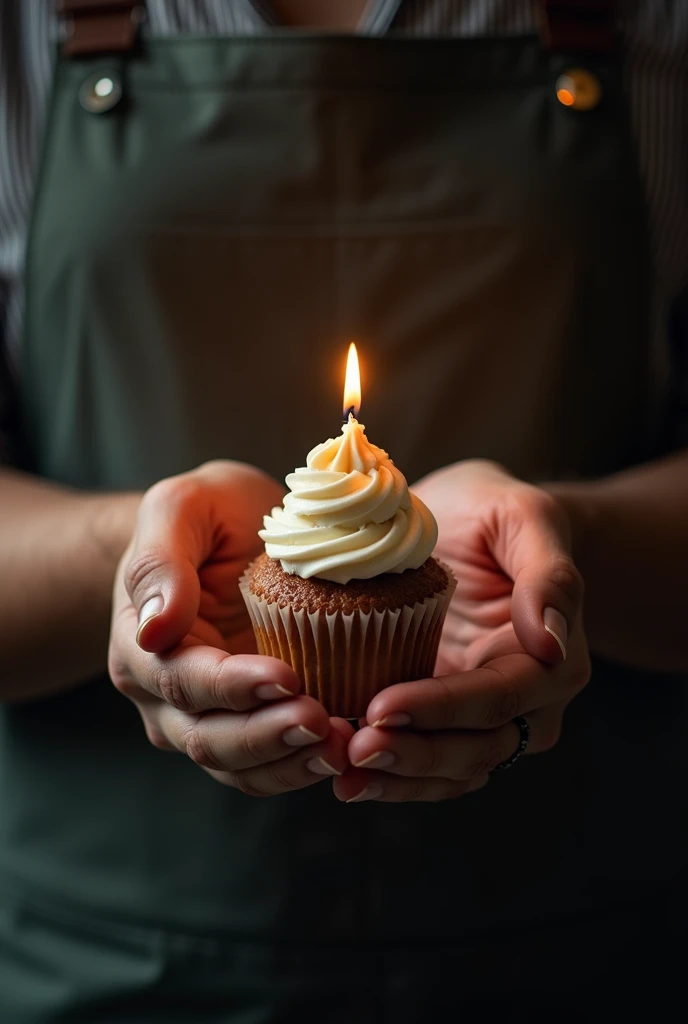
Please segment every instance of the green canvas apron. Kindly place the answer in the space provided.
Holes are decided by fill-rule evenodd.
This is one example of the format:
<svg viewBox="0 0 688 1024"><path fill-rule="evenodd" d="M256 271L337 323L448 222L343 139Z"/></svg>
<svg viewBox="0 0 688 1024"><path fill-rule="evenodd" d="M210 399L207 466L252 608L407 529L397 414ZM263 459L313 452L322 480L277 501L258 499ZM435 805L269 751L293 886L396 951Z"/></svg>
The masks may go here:
<svg viewBox="0 0 688 1024"><path fill-rule="evenodd" d="M359 339L367 369L363 422L410 477L471 455L493 457L530 479L606 473L659 452L663 426L651 384L648 295L650 284L643 202L615 56L548 50L538 37L493 40L371 39L278 33L263 38L147 40L135 51L59 60L30 237L23 395L32 472L87 489L139 488L218 456L248 460L281 477L339 426L344 341ZM619 1002L632 976L640 990L668 984L684 906L686 760L682 750L688 713L685 682L598 665L590 688L570 707L560 747L546 757L528 758L474 798L437 805L338 804L327 781L306 791L260 802L217 785L188 760L149 747L136 711L103 679L39 703L4 708L0 717L0 1020L13 1024L144 1022L271 1024L294 1021L414 1024L429 1019L491 1019L490 1013L568 1006L600 987ZM582 61L602 82L602 101L588 112L565 108L555 97L558 74Z"/></svg>

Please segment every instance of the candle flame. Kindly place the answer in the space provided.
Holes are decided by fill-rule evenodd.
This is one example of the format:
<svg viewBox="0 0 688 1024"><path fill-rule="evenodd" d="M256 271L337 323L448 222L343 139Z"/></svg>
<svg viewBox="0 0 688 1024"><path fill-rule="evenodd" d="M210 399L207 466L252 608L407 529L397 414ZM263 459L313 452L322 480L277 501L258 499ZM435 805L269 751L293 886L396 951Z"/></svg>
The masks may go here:
<svg viewBox="0 0 688 1024"><path fill-rule="evenodd" d="M344 415L344 419L348 419L348 414L352 411L355 418L358 416L361 404L361 394L360 371L356 345L352 342L349 347L347 361L344 391L344 403L343 407Z"/></svg>

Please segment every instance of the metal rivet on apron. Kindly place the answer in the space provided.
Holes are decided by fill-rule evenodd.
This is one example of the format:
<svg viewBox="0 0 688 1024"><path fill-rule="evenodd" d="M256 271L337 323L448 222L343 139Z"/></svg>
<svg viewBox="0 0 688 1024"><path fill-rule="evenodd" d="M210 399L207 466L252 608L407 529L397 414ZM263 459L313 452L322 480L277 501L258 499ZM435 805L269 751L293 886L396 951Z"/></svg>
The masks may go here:
<svg viewBox="0 0 688 1024"><path fill-rule="evenodd" d="M556 95L559 102L563 105L579 111L587 111L597 106L602 96L602 89L598 78L590 72L581 68L574 68L568 70L558 77L556 84Z"/></svg>
<svg viewBox="0 0 688 1024"><path fill-rule="evenodd" d="M111 110L120 100L122 96L122 86L119 76L115 73L110 72L106 73L100 72L91 76L84 81L79 91L79 101L84 109L92 113L102 113Z"/></svg>

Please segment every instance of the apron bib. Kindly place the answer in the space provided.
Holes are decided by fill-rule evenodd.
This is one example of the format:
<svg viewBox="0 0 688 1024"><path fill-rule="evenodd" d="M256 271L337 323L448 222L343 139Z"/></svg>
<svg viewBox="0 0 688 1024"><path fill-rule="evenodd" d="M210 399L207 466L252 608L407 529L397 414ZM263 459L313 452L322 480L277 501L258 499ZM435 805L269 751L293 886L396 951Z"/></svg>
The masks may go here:
<svg viewBox="0 0 688 1024"><path fill-rule="evenodd" d="M367 375L362 420L410 478L471 455L494 458L530 480L606 474L656 453L661 433L651 386L648 295L651 282L643 203L616 57L606 53L583 60L602 85L602 101L592 110L567 109L556 99L557 76L583 59L538 39L372 39L277 33L260 38L147 40L130 52L64 57L58 63L34 211L28 259L24 391L30 470L55 481L90 489L139 488L213 458L245 459L282 478L317 443L339 430L344 342L360 341ZM554 999L624 974L630 956L648 955L640 922L677 907L686 846L680 815L688 776L683 750L688 696L684 680L652 678L598 663L591 686L568 710L561 745L545 758L528 758L473 799L437 805L338 805L328 785L260 802L219 786L183 757L168 757L148 746L137 712L104 679L38 703L1 709L0 727L0 1004L14 1024L66 1021L267 1024L290 1020L416 1023L434 1008L469 1012L473 1000Z"/></svg>

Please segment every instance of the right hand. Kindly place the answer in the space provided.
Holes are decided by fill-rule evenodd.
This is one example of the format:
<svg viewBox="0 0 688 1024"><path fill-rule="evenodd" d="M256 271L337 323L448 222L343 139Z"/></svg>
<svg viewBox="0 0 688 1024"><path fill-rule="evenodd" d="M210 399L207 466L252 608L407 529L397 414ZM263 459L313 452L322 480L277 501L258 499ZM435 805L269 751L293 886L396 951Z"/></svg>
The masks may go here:
<svg viewBox="0 0 688 1024"><path fill-rule="evenodd" d="M320 702L299 693L300 681L290 666L274 658L257 656L251 624L238 588L238 577L262 548L257 533L264 513L281 502L283 491L273 479L248 465L218 460L154 485L142 498L135 533L116 574L108 670L116 688L138 706L149 741L158 749L182 751L218 781L254 796L268 796L308 786L345 770L352 727L344 719L330 719Z"/></svg>

